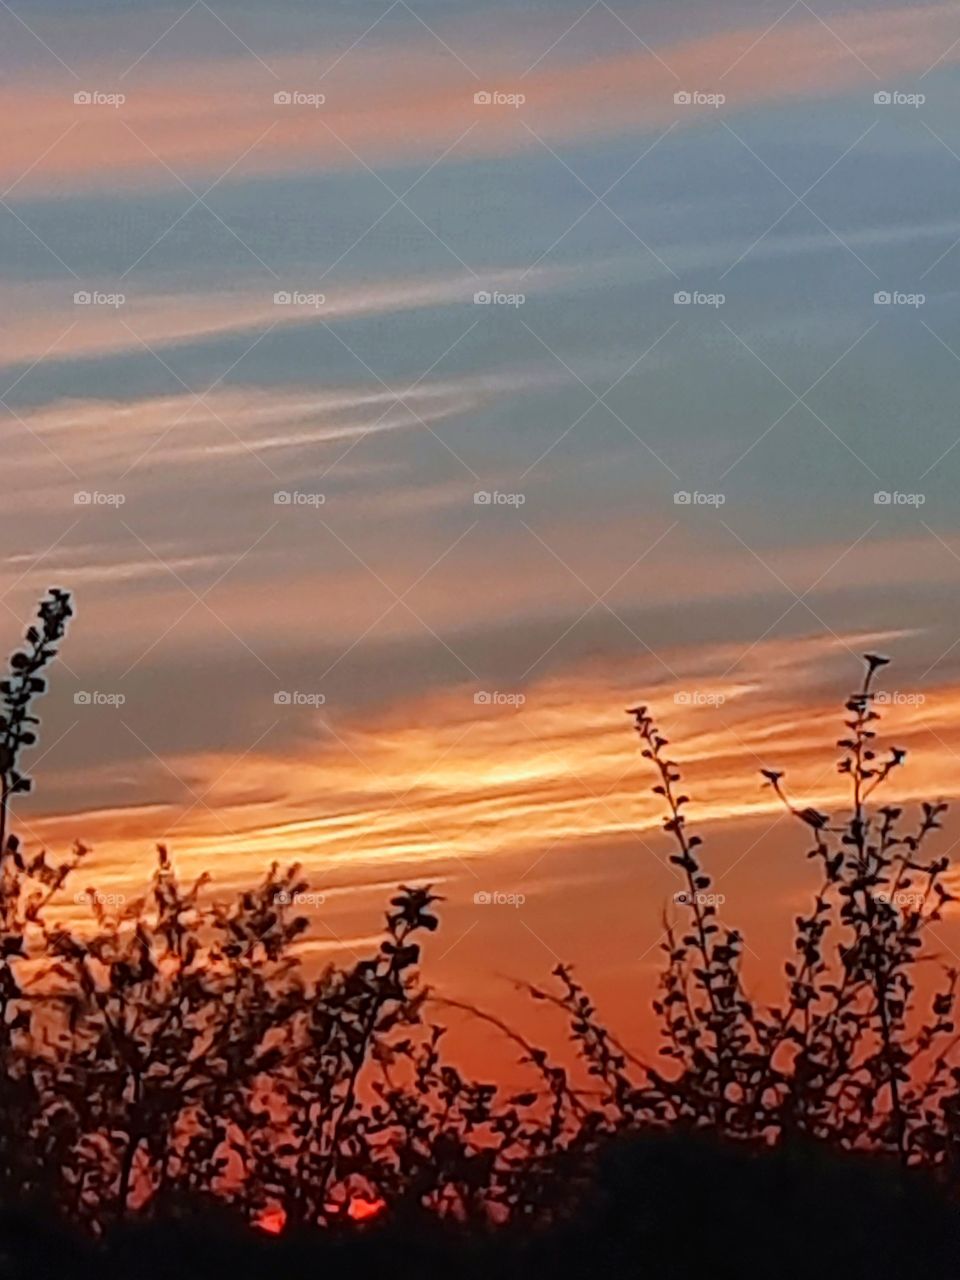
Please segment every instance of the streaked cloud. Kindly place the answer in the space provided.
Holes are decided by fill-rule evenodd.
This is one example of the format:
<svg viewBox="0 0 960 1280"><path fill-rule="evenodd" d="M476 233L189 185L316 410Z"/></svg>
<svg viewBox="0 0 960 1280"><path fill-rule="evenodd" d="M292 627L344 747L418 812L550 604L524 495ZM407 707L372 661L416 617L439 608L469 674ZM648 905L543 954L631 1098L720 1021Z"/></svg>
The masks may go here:
<svg viewBox="0 0 960 1280"><path fill-rule="evenodd" d="M528 859L531 868L565 845L629 838L645 849L662 815L635 746L623 705L649 701L683 764L693 823L706 827L776 816L780 801L760 785L760 767L785 768L791 796L830 812L846 804L847 784L830 764L840 721L841 689L824 689L823 664L855 684L860 674L850 654L892 637L850 635L764 642L730 676L718 671L738 658L733 649L713 648L709 660L669 655L687 671L703 670L699 683L657 675L651 687L600 659L526 686L522 702L480 702L466 686L352 715L323 705L308 713L304 736L293 754L271 752L269 732L253 749L178 757L143 755L134 780L139 793L168 792L168 800L40 818L35 832L58 845L95 831L99 864L108 876L134 879L153 839L171 839L186 870L214 865L228 882L275 858L301 860L318 883L357 868L410 868L468 877L502 857ZM890 788L890 800L959 792L951 754L960 744L956 728L960 697L957 687L928 683L890 698L886 712L895 741L910 751L911 769ZM126 766L115 766L103 780L116 787ZM274 720L292 712L281 705ZM90 786L90 769L78 775Z"/></svg>
<svg viewBox="0 0 960 1280"><path fill-rule="evenodd" d="M245 884L271 860L300 859L328 900L315 916L313 963L366 942L390 884L431 878L447 898L438 975L478 998L494 989L495 968L538 974L564 956L622 1000L653 975L663 908L676 884L624 707L649 700L678 750L714 870L765 960L806 888L804 859L788 869L784 816L756 777L760 765L787 766L791 796L828 810L843 802L832 760L839 700L867 647L895 655L890 723L912 764L890 797L954 793L960 654L956 639L958 432L956 140L952 118L960 21L948 5L776 9L729 3L589 10L560 3L531 20L506 3L481 22L459 1L421 23L401 5L366 38L361 8L319 16L296 3L244 11L236 35L198 11L152 48L169 18L149 0L132 15L102 4L84 39L61 0L43 0L39 31L77 71L76 79L21 27L14 34L0 104L19 125L1 169L0 250L11 278L0 323L5 477L0 612L11 646L47 585L74 588L78 611L43 709L37 792L17 811L27 840L61 850L78 835L97 846L90 877L133 895L159 838L188 875L209 868L223 885ZM479 918L474 891L523 887L529 912ZM873 92L923 83L929 111L880 111ZM75 88L113 89L125 67L123 108L74 106ZM480 87L525 93L523 110L474 105ZM279 88L326 92L322 110L273 104ZM725 93L723 112L675 104L678 89ZM875 305L878 289L923 290L922 309ZM122 307L73 305L75 290L124 291ZM723 307L677 306L675 291L723 292ZM474 291L523 292L523 305L475 307ZM274 303L287 290L324 293L318 307ZM877 504L876 491L915 492L915 504ZM126 699L119 707L74 701L85 690ZM275 503L277 491L313 494L314 506ZM707 507L674 500L684 490L714 494ZM124 502L76 502L91 489Z"/></svg>
<svg viewBox="0 0 960 1280"><path fill-rule="evenodd" d="M272 60L273 76L247 59L174 66L143 64L122 108L77 108L63 87L10 83L0 95L0 110L22 122L0 165L0 178L11 197L72 187L212 181L313 169L326 170L437 158L448 150L460 158L526 151L536 144L515 110L478 110L472 103L478 80L452 58L438 66L435 49L425 54L422 45L371 52L361 46L350 55L343 78L331 80L323 109L274 106L273 94L285 85L304 93L321 91L315 58L294 55ZM551 142L695 122L697 113L678 111L672 98L678 88L725 93L732 108L874 88L885 76L915 76L960 60L955 10L948 4L834 14L828 24L805 11L771 27L739 28L659 47L654 57L644 48L585 59L542 62L521 79L526 104L521 118ZM507 82L518 78L516 71L500 71ZM102 69L98 75L108 85L112 73Z"/></svg>

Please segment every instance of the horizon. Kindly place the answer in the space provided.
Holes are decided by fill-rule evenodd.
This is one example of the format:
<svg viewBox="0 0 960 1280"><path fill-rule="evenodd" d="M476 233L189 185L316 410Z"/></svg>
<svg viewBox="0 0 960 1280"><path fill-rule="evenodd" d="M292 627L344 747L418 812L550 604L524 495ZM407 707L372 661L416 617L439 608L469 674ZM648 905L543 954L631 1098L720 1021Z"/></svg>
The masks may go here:
<svg viewBox="0 0 960 1280"><path fill-rule="evenodd" d="M680 886L625 708L648 703L678 753L724 909L756 944L745 971L761 992L782 958L776 941L809 887L800 835L758 771L783 767L795 802L836 811L844 791L834 768L843 697L858 684L862 652L884 652L885 731L910 752L896 800L958 796L960 642L948 594L960 581L957 503L960 226L954 211L960 16L950 5L670 5L363 4L317 16L297 2L138 6L37 0L0 8L2 100L23 126L0 165L0 246L7 273L0 406L5 416L4 631L11 649L49 585L70 590L78 611L41 708L38 792L14 808L23 840L62 853L76 838L96 849L85 882L133 900L162 841L186 877L206 869L223 888L253 881L271 861L302 863L318 894L305 960L348 959L377 932L390 887L430 881L443 896L444 931L424 952L438 988L506 1013L520 1004L510 979L541 980L559 960L572 961L612 1021L656 981L663 909ZM956 914L937 930L944 951L960 953ZM479 1056L503 1053L474 1030ZM630 1030L644 1048L653 1022Z"/></svg>

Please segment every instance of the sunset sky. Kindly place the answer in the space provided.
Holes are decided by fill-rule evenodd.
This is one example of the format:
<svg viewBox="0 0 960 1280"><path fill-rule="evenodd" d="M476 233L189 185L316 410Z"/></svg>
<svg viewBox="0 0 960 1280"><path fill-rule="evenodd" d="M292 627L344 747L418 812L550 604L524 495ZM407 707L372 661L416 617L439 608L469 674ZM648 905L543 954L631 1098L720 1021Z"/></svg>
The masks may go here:
<svg viewBox="0 0 960 1280"><path fill-rule="evenodd" d="M37 794L17 810L24 838L60 850L79 837L97 849L88 884L132 896L161 838L186 875L209 869L221 885L246 883L272 860L302 860L323 901L305 949L313 957L350 959L376 931L389 888L432 879L446 898L443 930L427 949L427 976L449 994L512 1009L511 977L541 981L558 959L571 960L616 1016L655 980L664 906L679 886L624 708L649 702L685 764L725 914L746 927L755 982L769 981L775 938L811 885L802 836L759 783L761 766L786 767L790 793L830 811L843 801L832 758L840 705L868 648L896 659L885 671L891 733L911 754L898 796L951 797L960 793L960 508L960 10L948 4L542 2L180 4L0 0L0 109L19 126L0 153L0 403L4 467L0 620L11 649L48 585L74 591L78 612L44 706ZM474 903L475 893L523 895L522 905ZM960 929L945 925L943 951L960 953Z"/></svg>

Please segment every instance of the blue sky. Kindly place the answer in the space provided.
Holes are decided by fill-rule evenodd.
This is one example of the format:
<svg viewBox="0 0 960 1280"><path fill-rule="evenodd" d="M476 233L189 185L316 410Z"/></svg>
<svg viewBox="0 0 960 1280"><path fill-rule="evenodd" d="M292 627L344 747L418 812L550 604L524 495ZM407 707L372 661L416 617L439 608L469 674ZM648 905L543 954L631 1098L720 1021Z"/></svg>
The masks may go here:
<svg viewBox="0 0 960 1280"><path fill-rule="evenodd" d="M101 825L114 869L128 840L177 822L186 848L206 850L211 801L257 856L306 811L291 769L338 759L333 809L359 824L358 788L339 767L386 723L421 729L447 763L459 759L475 713L484 748L462 760L471 777L528 723L565 752L558 714L610 694L611 722L638 696L742 681L750 697L730 721L693 719L689 735L756 768L748 737L781 702L815 710L851 666L861 638L887 637L907 688L949 689L956 680L960 346L960 134L957 123L960 17L949 5L595 4L194 5L33 3L0 9L2 98L23 126L4 176L0 242L7 305L0 323L7 491L3 512L3 598L12 635L47 584L73 587L80 605L61 680L47 700L45 786L30 812L40 834ZM466 827L452 848L456 866L512 848ZM474 713L477 689L525 695L520 711ZM337 857L309 821L294 850L327 868ZM411 793L428 818L435 793L418 744ZM635 818L627 809L591 828L589 840L623 840ZM323 107L273 105L277 89L327 95ZM527 96L521 107L474 105L478 88ZM323 692L324 705L277 705L280 690ZM122 708L77 704L76 692L123 693ZM122 105L74 105L77 91L125 95ZM727 96L720 106L676 104L678 90ZM351 838L355 865L378 855L359 825ZM275 304L279 291L325 296L317 306ZM476 305L477 291L524 296L521 304ZM924 95L922 105L874 102L878 91ZM399 869L417 860L402 840L392 854ZM237 781L226 800L214 788L225 770ZM75 305L77 291L124 301ZM483 506L478 491L522 498ZM282 505L277 492L323 497Z"/></svg>

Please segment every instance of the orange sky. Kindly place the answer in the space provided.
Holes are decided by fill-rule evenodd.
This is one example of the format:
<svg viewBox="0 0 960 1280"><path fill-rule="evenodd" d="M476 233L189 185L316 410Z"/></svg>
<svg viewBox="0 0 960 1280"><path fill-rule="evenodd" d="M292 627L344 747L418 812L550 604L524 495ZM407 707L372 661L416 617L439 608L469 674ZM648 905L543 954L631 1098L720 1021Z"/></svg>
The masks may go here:
<svg viewBox="0 0 960 1280"><path fill-rule="evenodd" d="M315 889L305 960L351 959L373 943L392 886L431 879L444 896L442 932L426 944L426 976L442 990L545 1026L510 986L570 960L637 1044L647 1048L664 908L678 884L625 707L649 702L681 759L725 915L747 930L749 979L768 991L791 917L811 886L802 837L758 778L761 767L783 767L797 802L834 812L845 796L833 763L841 706L866 648L888 652L889 728L910 759L890 798L955 798L959 791L960 642L956 635L960 244L956 202L960 22L955 5L633 5L553 6L534 20L498 4L495 19L454 2L428 17L394 4L369 28L357 6L322 16L297 3L172 14L160 0L83 17L53 0L26 25L0 10L0 111L12 122L0 160L0 259L9 267L0 322L0 410L6 485L0 519L0 622L10 648L50 584L74 591L78 611L43 707L42 743L27 762L39 789L16 810L20 833L59 852L78 837L95 848L84 886L134 901L158 839L168 841L181 872L236 889L276 861L301 861ZM928 109L877 104L876 90L920 90ZM458 1033L469 1057L490 1062L492 1032ZM322 109L274 103L284 90L327 95ZM717 109L678 104L678 89L725 95ZM519 108L474 103L483 89L524 95ZM124 94L119 107L75 102L83 91ZM937 937L947 955L960 953L954 920Z"/></svg>
<svg viewBox="0 0 960 1280"><path fill-rule="evenodd" d="M511 979L542 980L558 960L572 961L598 991L615 1021L656 983L663 911L680 884L660 828L660 809L623 708L647 695L683 766L692 822L706 836L705 859L728 918L747 927L750 978L772 994L785 929L813 886L802 827L790 820L758 774L761 767L783 768L795 802L841 815L848 793L832 762L840 726L838 689L827 687L823 671L857 674L855 651L900 644L903 637L860 634L714 650L709 659L717 674L695 685L660 672L647 691L598 658L570 674L533 683L522 706L477 706L467 691L396 703L375 713L346 719L316 709L311 737L289 754L270 752L268 737L250 750L148 760L133 780L123 762L96 779L105 794L127 790L156 800L31 820L24 834L60 849L78 835L93 840L96 855L75 884L132 901L142 890L152 844L159 837L170 844L185 878L210 869L222 889L250 882L271 860L302 862L314 895L301 908L315 923L301 949L306 963L355 958L373 944L386 897L397 882L432 880L444 896L442 931L426 943L426 974L442 993L468 996L519 1019L528 1015ZM908 749L910 766L887 791L890 802L957 796L960 688L927 684L920 696L890 680L880 699L892 742ZM459 1027L462 1046L476 1064L513 1060L489 1028ZM645 1016L631 1025L632 1043L649 1049L653 1023ZM938 935L946 954L960 945L960 930L948 922ZM477 892L508 895L519 902L476 906ZM558 1028L536 1010L533 1023L555 1045ZM950 823L942 845L953 845Z"/></svg>

